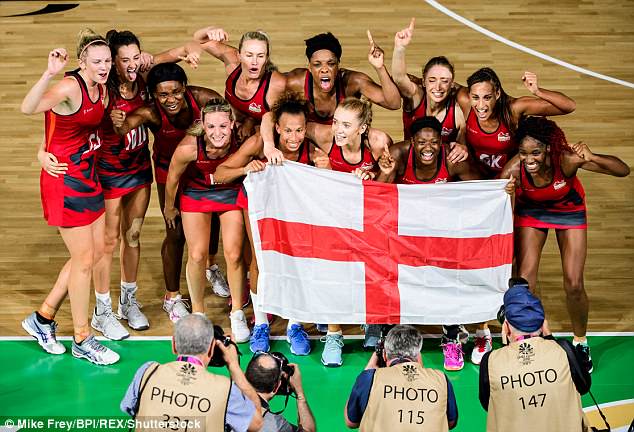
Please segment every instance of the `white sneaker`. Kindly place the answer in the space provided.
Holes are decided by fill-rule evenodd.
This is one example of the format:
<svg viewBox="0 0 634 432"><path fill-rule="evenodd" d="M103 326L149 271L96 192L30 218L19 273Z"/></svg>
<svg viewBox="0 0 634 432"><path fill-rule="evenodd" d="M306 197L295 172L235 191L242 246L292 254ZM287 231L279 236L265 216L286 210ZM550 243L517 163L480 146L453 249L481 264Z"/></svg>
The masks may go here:
<svg viewBox="0 0 634 432"><path fill-rule="evenodd" d="M183 300L181 294L178 294L175 298L170 298L164 297L163 309L168 313L170 319L173 323L177 322L181 318L190 314L184 299Z"/></svg>
<svg viewBox="0 0 634 432"><path fill-rule="evenodd" d="M230 313L231 331L234 337L236 343L243 343L249 341L250 337L250 330L249 330L245 314L242 310L237 310L237 311Z"/></svg>
<svg viewBox="0 0 634 432"><path fill-rule="evenodd" d="M219 268L217 264L215 264L206 269L206 277L210 284L212 288L213 293L221 297L226 298L230 296L230 291L226 280Z"/></svg>
<svg viewBox="0 0 634 432"><path fill-rule="evenodd" d="M149 323L147 318L140 309L142 307L136 298L137 287L132 290L128 290L121 286L121 293L119 297L118 308L118 312L117 314L119 318L127 320L129 327L135 330L145 330L149 328Z"/></svg>
<svg viewBox="0 0 634 432"><path fill-rule="evenodd" d="M471 362L477 365L481 363L482 359L486 353L492 351L492 339L490 334L486 334L482 335L477 333L474 340L474 347L471 354Z"/></svg>
<svg viewBox="0 0 634 432"><path fill-rule="evenodd" d="M67 350L61 343L56 340L56 335L55 333L57 324L54 320L51 324L41 324L37 319L35 311L22 321L22 326L26 332L35 338L40 346L47 352L51 354L62 354Z"/></svg>
<svg viewBox="0 0 634 432"><path fill-rule="evenodd" d="M91 323L92 328L102 333L107 338L113 340L122 340L129 337L129 333L119 321L112 310L110 305L101 304L95 307ZM104 310L102 314L97 313L98 309Z"/></svg>
<svg viewBox="0 0 634 432"><path fill-rule="evenodd" d="M120 356L115 352L98 342L93 335L91 335L79 344L76 343L73 338L72 349L72 355L77 358L83 358L97 365L107 365L115 363L120 359Z"/></svg>

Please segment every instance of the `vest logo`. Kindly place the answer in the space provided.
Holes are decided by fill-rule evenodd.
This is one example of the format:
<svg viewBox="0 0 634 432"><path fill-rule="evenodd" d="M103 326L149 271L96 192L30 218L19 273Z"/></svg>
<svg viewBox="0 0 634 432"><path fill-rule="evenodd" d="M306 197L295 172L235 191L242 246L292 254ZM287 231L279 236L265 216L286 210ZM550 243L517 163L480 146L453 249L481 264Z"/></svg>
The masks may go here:
<svg viewBox="0 0 634 432"><path fill-rule="evenodd" d="M93 109L93 107L89 107L91 108L84 109L82 113L84 115L92 111Z"/></svg>
<svg viewBox="0 0 634 432"><path fill-rule="evenodd" d="M498 141L501 142L506 142L511 140L511 137L509 133L500 132L497 137Z"/></svg>
<svg viewBox="0 0 634 432"><path fill-rule="evenodd" d="M374 168L374 164L366 162L363 162L359 168L363 170L372 170Z"/></svg>
<svg viewBox="0 0 634 432"><path fill-rule="evenodd" d="M518 360L521 364L525 366L530 364L534 361L533 357L535 356L533 347L529 343L523 342L519 347Z"/></svg>
<svg viewBox="0 0 634 432"><path fill-rule="evenodd" d="M257 113L261 113L262 112L262 108L261 105L257 104L254 102L252 102L249 106L249 111Z"/></svg>
<svg viewBox="0 0 634 432"><path fill-rule="evenodd" d="M447 183L448 180L445 178L439 178L435 180L435 182L436 184Z"/></svg>
<svg viewBox="0 0 634 432"><path fill-rule="evenodd" d="M419 373L417 369L414 365L408 364L407 364L402 367L402 372L408 382L412 382L418 379L419 377Z"/></svg>
<svg viewBox="0 0 634 432"><path fill-rule="evenodd" d="M441 134L441 136L449 136L453 131L453 129L449 129L445 127L442 127Z"/></svg>
<svg viewBox="0 0 634 432"><path fill-rule="evenodd" d="M556 181L553 185L554 190L558 190L566 186L566 184L567 184L565 180L560 180L562 181Z"/></svg>
<svg viewBox="0 0 634 432"><path fill-rule="evenodd" d="M197 379L197 372L193 365L186 363L180 369L177 373L177 375L180 379L181 384L186 385L190 384Z"/></svg>
<svg viewBox="0 0 634 432"><path fill-rule="evenodd" d="M480 155L480 161L486 165L492 168L502 169L503 162L502 161L504 155L492 155L484 154L484 153Z"/></svg>

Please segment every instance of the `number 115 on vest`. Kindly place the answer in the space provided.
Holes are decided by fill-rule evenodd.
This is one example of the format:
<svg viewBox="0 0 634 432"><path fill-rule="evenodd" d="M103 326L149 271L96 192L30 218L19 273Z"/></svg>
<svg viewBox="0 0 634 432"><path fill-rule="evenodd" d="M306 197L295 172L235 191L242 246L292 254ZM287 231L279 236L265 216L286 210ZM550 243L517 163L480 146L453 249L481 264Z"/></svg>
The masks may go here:
<svg viewBox="0 0 634 432"><path fill-rule="evenodd" d="M420 424L424 424L424 411L420 410L416 411L410 410L398 410L399 416L399 423Z"/></svg>

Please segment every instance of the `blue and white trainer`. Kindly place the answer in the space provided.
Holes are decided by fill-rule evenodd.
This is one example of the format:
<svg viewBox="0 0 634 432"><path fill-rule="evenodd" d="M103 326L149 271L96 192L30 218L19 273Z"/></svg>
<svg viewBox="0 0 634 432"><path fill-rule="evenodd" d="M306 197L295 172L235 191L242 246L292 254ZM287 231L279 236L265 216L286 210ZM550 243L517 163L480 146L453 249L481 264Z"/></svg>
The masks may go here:
<svg viewBox="0 0 634 432"><path fill-rule="evenodd" d="M298 324L292 324L290 328L287 329L287 340L290 344L290 350L292 354L297 355L308 355L311 351L311 345L307 335L302 325Z"/></svg>
<svg viewBox="0 0 634 432"><path fill-rule="evenodd" d="M342 365L342 349L344 345L343 338L343 334L328 334L320 340L325 342L324 349L322 354L321 359L322 364L328 367L338 367Z"/></svg>
<svg viewBox="0 0 634 432"><path fill-rule="evenodd" d="M98 365L107 365L115 363L121 358L117 353L103 345L93 335L89 335L85 340L78 344L73 339L72 348L72 355L77 358L81 358L86 359L91 362Z"/></svg>
<svg viewBox="0 0 634 432"><path fill-rule="evenodd" d="M48 353L57 355L62 354L66 351L64 345L57 341L55 332L56 332L57 323L54 321L49 324L43 324L37 321L36 312L33 312L22 321L22 326L26 332L35 338L40 346Z"/></svg>
<svg viewBox="0 0 634 432"><path fill-rule="evenodd" d="M250 349L252 353L261 352L269 352L270 348L269 337L270 332L270 328L268 324L263 324L254 326L249 340L250 344Z"/></svg>

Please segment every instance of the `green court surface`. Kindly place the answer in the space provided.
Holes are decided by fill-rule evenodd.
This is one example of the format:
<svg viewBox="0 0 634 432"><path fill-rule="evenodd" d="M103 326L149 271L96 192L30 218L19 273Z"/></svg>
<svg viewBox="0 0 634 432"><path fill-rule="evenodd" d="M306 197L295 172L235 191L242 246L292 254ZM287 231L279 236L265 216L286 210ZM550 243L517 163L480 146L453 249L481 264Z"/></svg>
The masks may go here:
<svg viewBox="0 0 634 432"><path fill-rule="evenodd" d="M3 372L0 389L0 431L8 418L14 421L21 418L36 416L45 420L49 417L76 416L115 417L124 418L119 409L119 403L137 368L147 360L166 362L174 360L169 340L148 341L138 340L105 343L121 354L122 360L115 365L98 367L83 360L74 359L70 353L70 341L63 341L68 350L65 355L57 356L45 354L34 341L0 341L0 368ZM308 357L291 356L286 341L272 341L272 349L285 353L291 361L300 365L307 397L316 418L319 431L344 431L343 409L351 388L357 375L365 366L370 354L361 350L361 340L346 341L343 367L328 369L319 363L323 343L313 340L314 352ZM595 366L592 391L600 404L634 398L634 337L597 337L589 338ZM455 431L481 431L485 430L486 414L478 402L478 367L467 362L463 371L446 373L454 386L459 408L459 422ZM426 339L423 351L424 362L427 367L442 368L442 356L437 339ZM295 401L291 399L285 414L293 423L296 419ZM243 370L251 356L247 344L241 344ZM587 394L583 399L584 408L593 405ZM277 397L272 408L284 401ZM20 430L58 430L29 428ZM225 369L218 369L219 373L227 374ZM465 349L470 352L472 343Z"/></svg>

